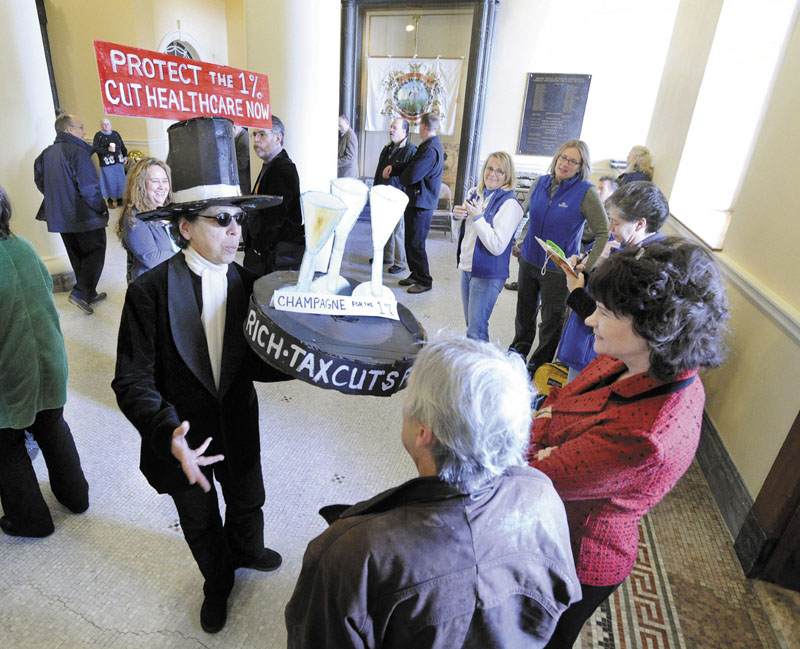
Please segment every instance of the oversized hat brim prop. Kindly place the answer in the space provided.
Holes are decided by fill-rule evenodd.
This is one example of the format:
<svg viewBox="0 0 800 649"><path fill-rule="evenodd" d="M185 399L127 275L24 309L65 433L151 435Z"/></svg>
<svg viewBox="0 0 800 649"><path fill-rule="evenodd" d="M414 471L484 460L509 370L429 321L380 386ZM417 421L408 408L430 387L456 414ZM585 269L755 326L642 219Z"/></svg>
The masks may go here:
<svg viewBox="0 0 800 649"><path fill-rule="evenodd" d="M170 219L185 214L198 213L207 207L219 205L232 205L240 208L245 211L263 209L280 204L283 200L282 196L260 195L242 195L211 198L188 202L172 203L157 209L137 214L137 218L144 221L161 220Z"/></svg>
<svg viewBox="0 0 800 649"><path fill-rule="evenodd" d="M263 209L280 204L283 200L281 196L258 195L241 195L232 120L221 117L200 117L174 123L168 128L169 148L167 163L171 169L174 203L138 214L139 219L145 221L170 219L185 214L197 213L208 207L220 205L232 205L246 211Z"/></svg>

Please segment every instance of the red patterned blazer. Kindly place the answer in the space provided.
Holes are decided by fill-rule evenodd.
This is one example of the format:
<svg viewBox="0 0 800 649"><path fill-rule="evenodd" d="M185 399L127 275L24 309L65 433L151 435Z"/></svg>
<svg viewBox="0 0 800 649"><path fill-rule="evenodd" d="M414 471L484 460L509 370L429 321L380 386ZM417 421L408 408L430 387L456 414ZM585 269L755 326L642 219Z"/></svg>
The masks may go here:
<svg viewBox="0 0 800 649"><path fill-rule="evenodd" d="M553 390L543 405L552 407L552 418L534 418L531 430L530 464L550 477L565 504L578 576L583 585L606 586L621 583L634 567L638 548L638 521L669 492L690 465L698 445L705 397L703 387L696 370L684 371L674 382L664 384L642 373L610 385L626 368L622 362L601 354L576 379L559 390ZM543 461L534 460L537 451L554 446L558 447Z"/></svg>

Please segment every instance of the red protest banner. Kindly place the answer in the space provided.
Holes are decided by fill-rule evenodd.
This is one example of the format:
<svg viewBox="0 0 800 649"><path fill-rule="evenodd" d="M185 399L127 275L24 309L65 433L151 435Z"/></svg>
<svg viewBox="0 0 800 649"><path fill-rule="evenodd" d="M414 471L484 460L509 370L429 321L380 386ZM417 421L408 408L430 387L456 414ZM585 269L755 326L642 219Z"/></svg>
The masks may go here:
<svg viewBox="0 0 800 649"><path fill-rule="evenodd" d="M101 41L94 41L94 45L104 107L106 114L179 120L200 116L225 116L238 125L270 129L272 125L268 76L224 66Z"/></svg>

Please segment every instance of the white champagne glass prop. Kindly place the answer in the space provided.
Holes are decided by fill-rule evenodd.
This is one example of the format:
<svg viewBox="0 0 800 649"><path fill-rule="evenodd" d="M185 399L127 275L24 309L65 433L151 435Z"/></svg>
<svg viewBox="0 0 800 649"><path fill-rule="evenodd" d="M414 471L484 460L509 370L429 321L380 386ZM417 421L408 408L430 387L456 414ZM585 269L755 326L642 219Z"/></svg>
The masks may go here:
<svg viewBox="0 0 800 649"><path fill-rule="evenodd" d="M314 280L312 284L312 291L320 293L340 294L349 295L351 291L350 283L340 275L342 261L347 238L366 202L369 189L364 183L357 179L348 177L334 179L330 182L332 194L341 198L347 206L347 211L341 219L335 229L333 247L327 274Z"/></svg>
<svg viewBox="0 0 800 649"><path fill-rule="evenodd" d="M371 272L371 281L359 284L353 292L353 296L389 299L395 299L391 290L382 284L382 270L383 248L403 214L409 199L403 191L388 185L373 186L370 192L370 199L373 253L373 260Z"/></svg>
<svg viewBox="0 0 800 649"><path fill-rule="evenodd" d="M338 197L328 193L313 191L309 191L301 194L301 206L303 214L306 244L306 248L301 265L296 290L298 292L310 292L315 266L316 255L333 233L334 229L347 210L347 205Z"/></svg>

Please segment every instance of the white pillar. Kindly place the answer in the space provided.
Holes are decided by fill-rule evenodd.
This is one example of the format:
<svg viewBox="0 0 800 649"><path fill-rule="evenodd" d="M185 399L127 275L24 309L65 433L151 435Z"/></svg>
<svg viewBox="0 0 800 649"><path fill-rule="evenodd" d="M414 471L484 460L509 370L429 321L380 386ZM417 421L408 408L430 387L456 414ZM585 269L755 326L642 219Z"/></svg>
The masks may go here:
<svg viewBox="0 0 800 649"><path fill-rule="evenodd" d="M330 0L291 0L267 2L260 0L245 0L247 69L267 74L269 78L272 112L282 120L286 128L285 149L298 168L301 192L312 190L330 192L330 180L336 178L337 171L338 135L337 124L339 100L340 20L341 3ZM327 259L319 259L317 270L327 268ZM257 176L260 166L255 166L251 172L253 179Z"/></svg>
<svg viewBox="0 0 800 649"><path fill-rule="evenodd" d="M44 261L50 273L55 276L72 271L59 235L48 233L45 223L34 219L43 197L34 184L33 175L34 160L55 138L54 124L55 114L35 2L1 2L0 7L0 60L4 61L0 69L0 102L6 127L3 136L4 155L0 156L0 180L12 203L13 213L10 225L12 232L31 241Z"/></svg>

